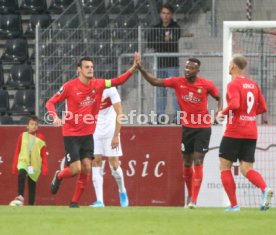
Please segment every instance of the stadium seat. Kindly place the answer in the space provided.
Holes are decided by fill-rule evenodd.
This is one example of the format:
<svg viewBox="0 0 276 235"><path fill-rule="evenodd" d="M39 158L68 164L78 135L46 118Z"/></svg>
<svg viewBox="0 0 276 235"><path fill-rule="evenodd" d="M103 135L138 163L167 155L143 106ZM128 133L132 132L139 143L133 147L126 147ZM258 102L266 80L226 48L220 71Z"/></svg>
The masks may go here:
<svg viewBox="0 0 276 235"><path fill-rule="evenodd" d="M134 1L132 0L109 0L108 3L108 12L112 14L129 14L133 12L134 10Z"/></svg>
<svg viewBox="0 0 276 235"><path fill-rule="evenodd" d="M5 84L4 79L4 73L2 64L0 62L0 88L3 88L4 86L4 82Z"/></svg>
<svg viewBox="0 0 276 235"><path fill-rule="evenodd" d="M150 3L147 1L137 1L137 3L135 7L136 10L134 11L140 14L147 14L150 10Z"/></svg>
<svg viewBox="0 0 276 235"><path fill-rule="evenodd" d="M19 0L0 0L0 14L10 14L8 13L13 14L19 12L18 1Z"/></svg>
<svg viewBox="0 0 276 235"><path fill-rule="evenodd" d="M80 24L79 19L77 15L69 14L65 14L67 15L62 15L58 20L57 25L59 29L66 28L77 28Z"/></svg>
<svg viewBox="0 0 276 235"><path fill-rule="evenodd" d="M6 42L6 43L3 54L2 54L1 58L3 61L14 62L25 62L28 58L28 47L27 40L24 38L16 38L12 39L8 39Z"/></svg>
<svg viewBox="0 0 276 235"><path fill-rule="evenodd" d="M192 10L192 5L193 5L192 1L188 0L171 0L170 3L173 7L174 6L175 13L186 13L190 10Z"/></svg>
<svg viewBox="0 0 276 235"><path fill-rule="evenodd" d="M120 15L116 20L115 18L114 26L115 30L114 30L112 35L113 37L118 39L122 39L122 38L131 40L136 39L137 39L138 33L137 26L139 22L139 20L138 16L134 14L129 14L131 15Z"/></svg>
<svg viewBox="0 0 276 235"><path fill-rule="evenodd" d="M104 1L100 0L81 0L81 2L83 9L86 14L98 14L105 13L105 5Z"/></svg>
<svg viewBox="0 0 276 235"><path fill-rule="evenodd" d="M51 24L52 20L50 15L46 14L42 14L37 15L32 15L28 24L28 26L26 30L24 35L29 38L34 38L35 36L35 29L37 24L39 24L41 28L46 28Z"/></svg>
<svg viewBox="0 0 276 235"><path fill-rule="evenodd" d="M34 113L35 109L35 90L18 90L15 95L14 99L14 103L10 110L11 113L15 115L32 114Z"/></svg>
<svg viewBox="0 0 276 235"><path fill-rule="evenodd" d="M23 116L18 120L17 124L20 125L26 125L29 117L29 115L25 116Z"/></svg>
<svg viewBox="0 0 276 235"><path fill-rule="evenodd" d="M7 91L5 90L0 90L0 114L2 115L8 112L9 110L9 95Z"/></svg>
<svg viewBox="0 0 276 235"><path fill-rule="evenodd" d="M48 10L53 13L59 14L63 12L74 0L51 0L50 6L49 6ZM76 9L76 7L74 6L70 9L70 13L73 13Z"/></svg>
<svg viewBox="0 0 276 235"><path fill-rule="evenodd" d="M20 7L20 11L23 13L43 13L47 11L47 1L45 0L22 0Z"/></svg>
<svg viewBox="0 0 276 235"><path fill-rule="evenodd" d="M64 14L66 15L61 15L61 16L57 21L57 29L55 37L58 39L62 40L73 41L79 41L79 40L82 36L79 29L77 32L75 29L80 28L81 22L78 15L76 14ZM65 30L65 31L62 29L72 29L70 30ZM86 33L86 31L81 31L84 33Z"/></svg>
<svg viewBox="0 0 276 235"><path fill-rule="evenodd" d="M10 72L7 83L6 82L7 87L18 89L23 88L33 88L34 84L33 79L33 70L31 65L29 64L16 64L14 65L13 65L10 71Z"/></svg>
<svg viewBox="0 0 276 235"><path fill-rule="evenodd" d="M21 19L20 15L16 14L10 14L6 15L0 15L0 38L13 38L21 36L22 32L22 28Z"/></svg>
<svg viewBox="0 0 276 235"><path fill-rule="evenodd" d="M91 37L95 39L109 39L110 37L111 32L107 29L106 28L108 27L109 23L109 19L108 15L104 14L93 14L89 16L87 20L88 24L88 26L91 30Z"/></svg>
<svg viewBox="0 0 276 235"><path fill-rule="evenodd" d="M10 125L14 124L14 122L11 116L7 115L3 115L5 116L0 116L0 125Z"/></svg>

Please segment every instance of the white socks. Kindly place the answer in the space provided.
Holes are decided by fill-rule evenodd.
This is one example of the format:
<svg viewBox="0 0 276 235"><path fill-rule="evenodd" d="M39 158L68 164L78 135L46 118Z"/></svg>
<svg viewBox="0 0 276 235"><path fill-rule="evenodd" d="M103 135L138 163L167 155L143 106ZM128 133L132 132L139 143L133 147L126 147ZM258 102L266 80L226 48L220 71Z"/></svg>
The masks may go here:
<svg viewBox="0 0 276 235"><path fill-rule="evenodd" d="M112 174L114 177L118 185L119 190L120 194L122 192L126 192L126 190L124 182L124 177L122 169L120 166L115 170L111 167L113 166L110 166L112 173Z"/></svg>
<svg viewBox="0 0 276 235"><path fill-rule="evenodd" d="M103 176L102 167L92 167L92 180L94 187L96 195L97 201L104 202L103 199Z"/></svg>

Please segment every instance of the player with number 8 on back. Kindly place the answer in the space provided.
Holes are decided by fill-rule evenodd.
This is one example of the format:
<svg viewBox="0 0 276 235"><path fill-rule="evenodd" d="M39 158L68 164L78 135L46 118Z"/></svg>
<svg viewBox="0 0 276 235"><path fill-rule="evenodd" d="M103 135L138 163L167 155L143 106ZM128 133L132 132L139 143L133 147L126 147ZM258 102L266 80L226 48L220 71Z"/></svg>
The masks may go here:
<svg viewBox="0 0 276 235"><path fill-rule="evenodd" d="M226 96L227 102L227 107L218 113L218 118L223 119L226 115L228 118L225 132L221 142L219 151L220 163L221 179L225 190L229 198L231 205L225 209L228 211L240 211L236 196L236 185L231 170L232 164L239 159L241 172L252 184L261 189L262 193L262 199L260 207L261 210L268 210L271 203L271 199L273 195L273 190L269 188L260 173L259 173L252 168L255 160L255 153L257 138L257 115L267 112L266 102L257 83L251 79L245 76L245 69L247 65L247 59L241 55L234 55L229 66L229 73L232 78L227 87L227 92Z"/></svg>

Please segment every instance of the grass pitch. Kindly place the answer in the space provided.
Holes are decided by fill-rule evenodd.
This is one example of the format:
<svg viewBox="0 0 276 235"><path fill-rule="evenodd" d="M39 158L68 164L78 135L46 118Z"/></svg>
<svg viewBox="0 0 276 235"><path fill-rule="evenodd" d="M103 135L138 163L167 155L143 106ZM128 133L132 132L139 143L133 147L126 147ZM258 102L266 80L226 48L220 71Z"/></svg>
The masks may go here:
<svg viewBox="0 0 276 235"><path fill-rule="evenodd" d="M60 206L37 206L31 207L27 206L21 207L0 206L0 235L71 235L84 235L88 234L99 235L174 235L182 234L193 235L260 235L276 234L276 209L271 209L263 213L257 209L243 209L239 212L226 212L222 209L198 208L193 210L177 207L136 207L122 208L118 207L90 208L86 206L76 209Z"/></svg>

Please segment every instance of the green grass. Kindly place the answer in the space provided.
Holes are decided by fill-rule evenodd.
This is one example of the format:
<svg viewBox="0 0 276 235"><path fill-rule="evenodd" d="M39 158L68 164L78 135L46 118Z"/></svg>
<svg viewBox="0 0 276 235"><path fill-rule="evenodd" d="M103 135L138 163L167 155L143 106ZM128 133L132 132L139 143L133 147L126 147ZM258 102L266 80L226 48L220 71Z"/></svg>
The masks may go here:
<svg viewBox="0 0 276 235"><path fill-rule="evenodd" d="M276 234L276 209L271 209L263 213L257 209L243 209L239 212L226 212L222 209L199 208L192 210L176 207L135 207L123 208L117 207L91 208L84 206L78 209L71 209L67 207L57 206L14 207L4 206L0 206L0 234L3 235L26 235L83 235L87 234L100 235L163 235L176 235L180 234L185 235L247 235L259 235Z"/></svg>

